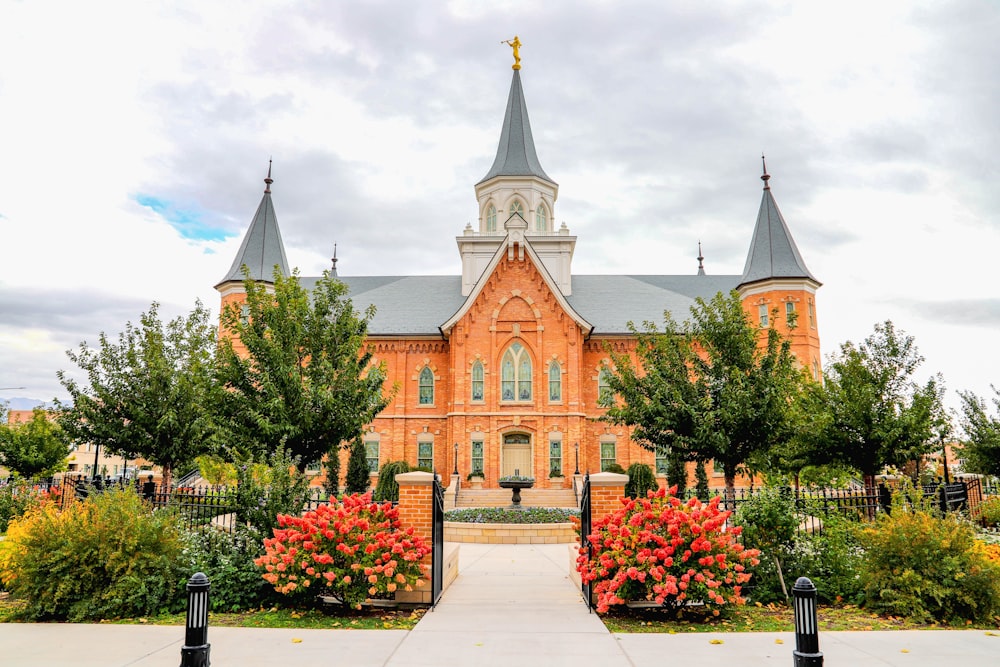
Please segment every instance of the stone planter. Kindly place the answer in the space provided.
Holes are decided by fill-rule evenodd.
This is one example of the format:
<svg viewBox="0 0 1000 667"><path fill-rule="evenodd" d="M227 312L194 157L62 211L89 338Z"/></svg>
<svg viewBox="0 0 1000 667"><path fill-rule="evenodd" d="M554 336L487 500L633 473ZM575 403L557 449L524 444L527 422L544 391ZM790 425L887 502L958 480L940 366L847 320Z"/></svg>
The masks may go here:
<svg viewBox="0 0 1000 667"><path fill-rule="evenodd" d="M484 482L484 478L480 476L472 476L467 482L470 488L474 490L482 490Z"/></svg>

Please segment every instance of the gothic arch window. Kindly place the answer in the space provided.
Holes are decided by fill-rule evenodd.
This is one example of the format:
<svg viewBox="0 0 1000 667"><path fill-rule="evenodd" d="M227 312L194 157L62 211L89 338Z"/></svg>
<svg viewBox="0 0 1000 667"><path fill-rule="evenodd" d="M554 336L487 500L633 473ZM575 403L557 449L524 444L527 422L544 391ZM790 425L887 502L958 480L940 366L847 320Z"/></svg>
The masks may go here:
<svg viewBox="0 0 1000 667"><path fill-rule="evenodd" d="M561 379L561 365L556 361L552 361L549 365L548 373L549 393L549 402L560 402L562 399L561 390L562 386Z"/></svg>
<svg viewBox="0 0 1000 667"><path fill-rule="evenodd" d="M432 370L428 367L424 367L419 376L419 405L434 405L434 375Z"/></svg>
<svg viewBox="0 0 1000 667"><path fill-rule="evenodd" d="M484 370L482 362L476 361L472 367L471 398L472 402L482 402L484 399Z"/></svg>
<svg viewBox="0 0 1000 667"><path fill-rule="evenodd" d="M514 342L505 353L501 365L501 401L522 401L526 402L532 400L532 364L530 356L525 348L518 342Z"/></svg>
<svg viewBox="0 0 1000 667"><path fill-rule="evenodd" d="M541 232L547 231L548 227L547 220L547 214L545 206L541 203L536 209L536 231Z"/></svg>
<svg viewBox="0 0 1000 667"><path fill-rule="evenodd" d="M519 215L523 220L524 216L524 209L523 205L520 200L515 199L511 202L509 210L510 217L515 214Z"/></svg>
<svg viewBox="0 0 1000 667"><path fill-rule="evenodd" d="M598 405L602 407L610 407L613 402L613 394L611 390L609 379L610 375L610 371L603 367L598 374Z"/></svg>
<svg viewBox="0 0 1000 667"><path fill-rule="evenodd" d="M485 231L488 233L495 233L497 230L497 211L495 206L491 204L488 208L486 214L486 224Z"/></svg>

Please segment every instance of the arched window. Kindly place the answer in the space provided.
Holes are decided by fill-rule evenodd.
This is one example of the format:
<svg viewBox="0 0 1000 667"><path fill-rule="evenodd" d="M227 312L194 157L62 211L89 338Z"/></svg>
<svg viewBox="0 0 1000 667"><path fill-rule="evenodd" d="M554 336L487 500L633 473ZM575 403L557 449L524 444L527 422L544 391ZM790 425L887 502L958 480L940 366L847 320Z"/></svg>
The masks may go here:
<svg viewBox="0 0 1000 667"><path fill-rule="evenodd" d="M434 401L434 376L432 371L429 367L425 367L421 372L419 378L419 405L433 405Z"/></svg>
<svg viewBox="0 0 1000 667"><path fill-rule="evenodd" d="M556 361L552 361L549 366L549 402L559 402L562 400L561 393L561 365Z"/></svg>
<svg viewBox="0 0 1000 667"><path fill-rule="evenodd" d="M613 402L613 394L611 390L609 379L610 372L606 369L600 369L598 376L598 405L602 407L610 407Z"/></svg>
<svg viewBox="0 0 1000 667"><path fill-rule="evenodd" d="M526 349L520 343L514 342L504 355L501 367L501 400L506 401L532 401L532 365L530 357Z"/></svg>
<svg viewBox="0 0 1000 667"><path fill-rule="evenodd" d="M544 205L540 204L536 210L536 231L541 232L547 231L548 228L547 223L547 213Z"/></svg>
<svg viewBox="0 0 1000 667"><path fill-rule="evenodd" d="M523 218L524 218L524 209L522 204L519 200L515 200L511 202L509 211L510 215L516 214Z"/></svg>
<svg viewBox="0 0 1000 667"><path fill-rule="evenodd" d="M496 207L491 204L487 210L486 219L486 233L495 233L497 230L497 212Z"/></svg>
<svg viewBox="0 0 1000 667"><path fill-rule="evenodd" d="M472 367L471 400L474 402L480 402L484 400L484 369L481 362L476 361Z"/></svg>

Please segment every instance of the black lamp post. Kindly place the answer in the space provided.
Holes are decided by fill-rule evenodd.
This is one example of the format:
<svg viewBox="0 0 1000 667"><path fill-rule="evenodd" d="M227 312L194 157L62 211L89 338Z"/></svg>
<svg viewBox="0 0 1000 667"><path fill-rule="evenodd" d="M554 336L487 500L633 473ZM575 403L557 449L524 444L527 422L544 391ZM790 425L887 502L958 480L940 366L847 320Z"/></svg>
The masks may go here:
<svg viewBox="0 0 1000 667"><path fill-rule="evenodd" d="M189 580L186 587L188 594L188 603L185 634L185 642L181 649L181 667L210 667L210 645L208 641L208 612L210 583L205 573L197 572Z"/></svg>
<svg viewBox="0 0 1000 667"><path fill-rule="evenodd" d="M458 445L457 441L454 445L454 467L453 474L457 475L459 474L458 467Z"/></svg>
<svg viewBox="0 0 1000 667"><path fill-rule="evenodd" d="M817 589L808 577L799 577L792 589L796 646L793 655L795 667L823 667L823 654L819 651L818 628L816 609Z"/></svg>
<svg viewBox="0 0 1000 667"><path fill-rule="evenodd" d="M575 454L575 470L574 475L580 475L579 464L579 444L578 442L574 444Z"/></svg>
<svg viewBox="0 0 1000 667"><path fill-rule="evenodd" d="M95 447L95 452L94 465L92 479L95 483L98 476L98 470L99 454L100 444L96 442Z"/></svg>

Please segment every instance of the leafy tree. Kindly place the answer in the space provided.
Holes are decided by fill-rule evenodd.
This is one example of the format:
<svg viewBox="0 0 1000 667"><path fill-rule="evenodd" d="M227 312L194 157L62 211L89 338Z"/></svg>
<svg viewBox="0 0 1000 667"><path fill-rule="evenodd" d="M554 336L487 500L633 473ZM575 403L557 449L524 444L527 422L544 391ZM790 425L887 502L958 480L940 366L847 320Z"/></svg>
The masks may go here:
<svg viewBox="0 0 1000 667"><path fill-rule="evenodd" d="M678 451L671 451L667 457L666 484L668 488L672 487L676 487L675 495L679 497L684 497L687 487L688 475L686 462L683 453Z"/></svg>
<svg viewBox="0 0 1000 667"><path fill-rule="evenodd" d="M303 468L356 437L389 402L383 391L384 368L371 364L372 354L364 348L368 324L375 311L370 308L361 315L354 310L345 285L327 272L318 280L311 294L303 287L297 275L286 277L275 271L273 288L246 278L244 282L246 301L223 310L221 320L227 335L220 344L218 378L227 391L223 392L222 411L227 427L236 443L259 456L285 446Z"/></svg>
<svg viewBox="0 0 1000 667"><path fill-rule="evenodd" d="M796 370L788 341L772 327L763 332L750 320L736 291L726 295L719 293L709 301L698 298L691 310L692 319L680 325L665 313L665 333L650 323L636 333L638 365L625 353L612 353L613 366L608 374L609 388L621 399L601 419L634 427L633 437L646 449L666 448L683 454L686 460L715 460L723 469L727 491L732 495L737 468L755 454L789 438L789 403L802 375Z"/></svg>
<svg viewBox="0 0 1000 667"><path fill-rule="evenodd" d="M31 420L23 424L0 423L0 463L13 472L26 478L47 476L66 469L66 460L68 453L68 447L59 425L51 420L44 410L37 408L33 410Z"/></svg>
<svg viewBox="0 0 1000 667"><path fill-rule="evenodd" d="M346 493L366 493L370 485L369 469L365 446L361 439L357 438L353 442L351 446L346 478Z"/></svg>
<svg viewBox="0 0 1000 667"><path fill-rule="evenodd" d="M998 412L998 417L993 417L987 413L986 402L971 392L960 392L961 404L962 425L966 435L966 440L962 447L966 471L996 476L1000 476L1000 391L993 387L995 397L991 400Z"/></svg>
<svg viewBox="0 0 1000 667"><path fill-rule="evenodd" d="M874 486L874 477L885 465L901 465L939 447L937 434L948 425L942 404L943 387L939 378L931 378L921 386L911 379L923 360L914 343L914 338L896 330L891 320L875 325L875 332L860 345L847 341L827 366L824 384L812 386L803 397L813 418L801 428L812 439L813 445L805 454L805 460L813 464L837 464L857 469L865 478L866 485Z"/></svg>
<svg viewBox="0 0 1000 667"><path fill-rule="evenodd" d="M648 491L656 491L658 487L652 468L646 464L636 462L631 464L627 470L626 474L630 477L625 487L625 496L629 498L646 498Z"/></svg>
<svg viewBox="0 0 1000 667"><path fill-rule="evenodd" d="M86 381L81 384L61 370L56 375L73 400L70 406L60 404L59 423L71 441L104 447L106 452L132 458L140 456L163 468L164 484L169 486L173 470L211 449L215 432L211 408L215 391L212 376L217 329L208 312L199 301L191 313L173 319L164 326L158 315L159 304L155 303L141 316L138 326L128 322L116 343L101 332L97 350L82 342L77 351L67 350L68 357L86 373Z"/></svg>
<svg viewBox="0 0 1000 667"><path fill-rule="evenodd" d="M708 502L710 494L709 483L708 477L704 461L699 460L696 464L696 496L703 502Z"/></svg>
<svg viewBox="0 0 1000 667"><path fill-rule="evenodd" d="M323 465L325 476L323 483L324 491L331 497L337 497L340 492L340 459L338 451L335 450L327 455L323 460Z"/></svg>

